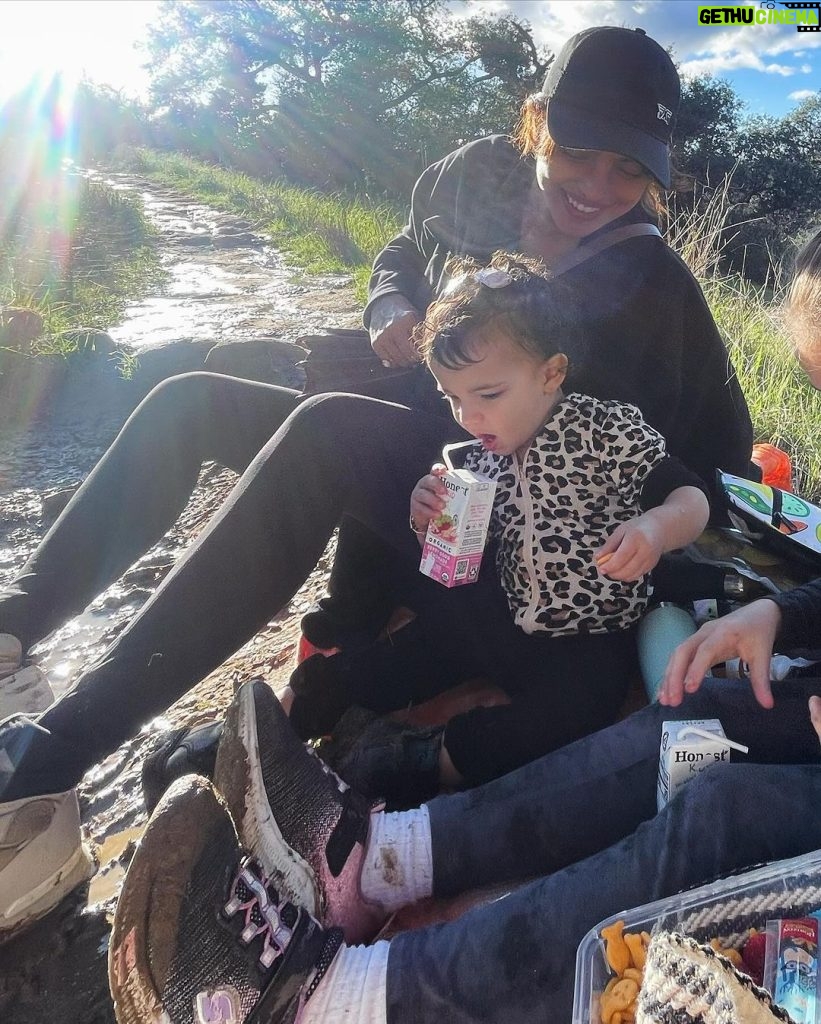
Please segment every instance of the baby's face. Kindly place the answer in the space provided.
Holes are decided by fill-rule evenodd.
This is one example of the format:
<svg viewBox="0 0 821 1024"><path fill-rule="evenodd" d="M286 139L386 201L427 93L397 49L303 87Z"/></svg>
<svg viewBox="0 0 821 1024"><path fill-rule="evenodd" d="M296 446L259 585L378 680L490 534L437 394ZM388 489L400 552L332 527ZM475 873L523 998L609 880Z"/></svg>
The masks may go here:
<svg viewBox="0 0 821 1024"><path fill-rule="evenodd" d="M545 422L559 398L567 361L561 354L545 360L529 355L496 325L489 325L470 338L469 352L476 361L456 369L449 369L434 361L431 368L441 391L449 402L453 416L467 431L477 437L487 450L503 455L509 455L526 450Z"/></svg>

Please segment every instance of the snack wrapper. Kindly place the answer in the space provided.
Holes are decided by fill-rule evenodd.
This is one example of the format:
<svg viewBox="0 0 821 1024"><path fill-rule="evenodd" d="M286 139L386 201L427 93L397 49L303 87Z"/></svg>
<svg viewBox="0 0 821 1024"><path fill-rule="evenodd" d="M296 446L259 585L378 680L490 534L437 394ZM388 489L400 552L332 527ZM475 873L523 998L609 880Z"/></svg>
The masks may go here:
<svg viewBox="0 0 821 1024"><path fill-rule="evenodd" d="M819 957L818 953L819 921L815 916L797 919L777 919L766 922L766 952L764 974L765 987L771 992L774 1002L788 1013L797 1024L818 1024L819 992Z"/></svg>

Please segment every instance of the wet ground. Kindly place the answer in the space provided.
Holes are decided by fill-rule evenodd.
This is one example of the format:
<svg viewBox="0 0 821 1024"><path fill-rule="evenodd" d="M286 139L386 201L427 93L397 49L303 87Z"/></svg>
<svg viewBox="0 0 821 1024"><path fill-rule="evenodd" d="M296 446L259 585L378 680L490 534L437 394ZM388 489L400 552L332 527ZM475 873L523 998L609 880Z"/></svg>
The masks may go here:
<svg viewBox="0 0 821 1024"><path fill-rule="evenodd" d="M114 1021L105 972L109 924L119 883L146 821L138 778L142 761L158 730L173 724L193 724L219 716L239 682L261 673L277 688L287 682L297 642L299 617L325 589L330 550L292 603L255 638L170 710L165 718L146 724L144 732L87 775L79 791L85 838L93 850L99 867L89 886L77 892L26 933L0 948L0 1020L5 1024L38 1024L55 1016L79 1024ZM310 278L289 268L280 254L254 234L251 226L140 179L118 176L116 187L138 191L162 235L163 261L170 277L163 292L135 304L111 335L139 350L158 343L276 337L286 341L323 326L357 326L359 313L347 278ZM0 439L0 586L19 569L67 498L117 432L118 421L103 426L4 431ZM127 573L81 614L33 650L32 659L47 671L55 691L63 692L139 608L227 494L235 479L231 472L206 464L194 494L175 527Z"/></svg>

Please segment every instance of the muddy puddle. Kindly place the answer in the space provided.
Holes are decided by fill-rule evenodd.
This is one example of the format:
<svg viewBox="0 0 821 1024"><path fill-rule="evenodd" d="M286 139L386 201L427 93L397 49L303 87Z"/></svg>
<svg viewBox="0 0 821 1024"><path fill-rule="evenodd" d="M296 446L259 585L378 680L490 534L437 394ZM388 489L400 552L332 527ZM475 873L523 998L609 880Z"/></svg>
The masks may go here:
<svg viewBox="0 0 821 1024"><path fill-rule="evenodd" d="M141 764L157 733L167 727L210 720L222 713L237 684L254 675L264 675L276 687L284 685L290 673L299 632L298 619L325 589L332 546L291 605L230 659L168 711L86 776L79 790L84 833L98 863L94 878L28 931L0 947L0 1019L5 1024L39 1024L55 1015L78 1024L110 1024L114 1019L106 977L108 933L118 887L146 821L140 784ZM161 235L162 258L169 279L161 294L150 296L130 307L122 324L109 333L138 350L169 342L241 340L264 337L293 341L299 335L327 325L358 326L359 311L346 278L311 278L289 268L280 254L256 235L251 226L137 177L107 176L115 187L138 192ZM0 587L18 571L72 492L116 434L120 424L113 421L102 428L7 430L0 434ZM85 611L31 650L31 659L45 670L56 693L64 692L138 610L228 493L236 477L217 466L206 464L190 502L171 531Z"/></svg>

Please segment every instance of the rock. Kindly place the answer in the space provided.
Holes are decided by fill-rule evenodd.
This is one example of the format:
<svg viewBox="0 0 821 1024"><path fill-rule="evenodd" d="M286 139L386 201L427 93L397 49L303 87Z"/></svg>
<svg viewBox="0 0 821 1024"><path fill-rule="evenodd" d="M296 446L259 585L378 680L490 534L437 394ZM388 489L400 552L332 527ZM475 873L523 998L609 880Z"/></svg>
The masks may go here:
<svg viewBox="0 0 821 1024"><path fill-rule="evenodd" d="M140 396L147 394L150 389L166 378L183 373L203 370L207 354L214 346L212 341L193 341L191 342L177 342L142 350L138 354L138 364L131 382Z"/></svg>
<svg viewBox="0 0 821 1024"><path fill-rule="evenodd" d="M206 358L204 370L261 382L299 389L303 387L305 380L304 370L296 364L305 358L305 350L299 346L291 343L265 339L221 343L211 349Z"/></svg>
<svg viewBox="0 0 821 1024"><path fill-rule="evenodd" d="M257 247L263 244L261 239L257 236L249 232L244 232L240 233L234 233L214 234L212 237L212 243L215 248L220 248Z"/></svg>
<svg viewBox="0 0 821 1024"><path fill-rule="evenodd" d="M228 216L223 216L220 220L219 224L214 228L213 234L216 236L252 232L252 225L245 219Z"/></svg>
<svg viewBox="0 0 821 1024"><path fill-rule="evenodd" d="M169 242L187 246L203 246L210 245L212 241L211 235L206 233L184 232L177 232L173 233L169 232L165 237Z"/></svg>
<svg viewBox="0 0 821 1024"><path fill-rule="evenodd" d="M0 633L0 680L16 672L21 667L23 654L21 642L17 637L7 633Z"/></svg>
<svg viewBox="0 0 821 1024"><path fill-rule="evenodd" d="M56 520L78 489L79 485L74 486L49 490L42 493L42 517L44 525L50 525Z"/></svg>
<svg viewBox="0 0 821 1024"><path fill-rule="evenodd" d="M57 335L58 339L75 346L78 353L108 356L118 349L114 340L108 332L93 328L77 328L64 331Z"/></svg>
<svg viewBox="0 0 821 1024"><path fill-rule="evenodd" d="M43 318L39 312L31 309L20 307L6 307L0 310L0 345L27 351L31 351L32 343L42 335L44 324Z"/></svg>
<svg viewBox="0 0 821 1024"><path fill-rule="evenodd" d="M24 424L43 421L51 416L55 402L68 375L68 365L66 360L59 356L33 356L27 353L7 349L0 352L0 422L7 424L17 422Z"/></svg>

